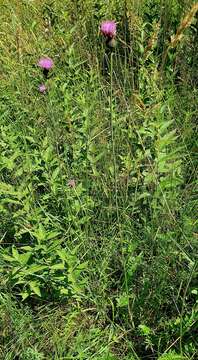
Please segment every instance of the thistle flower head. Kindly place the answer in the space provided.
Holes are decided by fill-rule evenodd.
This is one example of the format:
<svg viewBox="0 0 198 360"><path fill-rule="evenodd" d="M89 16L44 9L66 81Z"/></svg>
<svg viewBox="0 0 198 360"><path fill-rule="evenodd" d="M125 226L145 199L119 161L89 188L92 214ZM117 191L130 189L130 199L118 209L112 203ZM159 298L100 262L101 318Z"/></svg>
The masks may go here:
<svg viewBox="0 0 198 360"><path fill-rule="evenodd" d="M47 89L46 85L44 84L40 84L38 88L39 92L41 93L45 93Z"/></svg>
<svg viewBox="0 0 198 360"><path fill-rule="evenodd" d="M76 184L75 180L74 179L70 179L68 182L68 186L72 188L75 188Z"/></svg>
<svg viewBox="0 0 198 360"><path fill-rule="evenodd" d="M42 57L38 62L38 66L45 70L50 70L54 65L53 60L51 58L47 57Z"/></svg>
<svg viewBox="0 0 198 360"><path fill-rule="evenodd" d="M103 35L109 38L114 38L116 35L116 25L115 21L111 20L106 20L108 21L104 21L101 23L100 30Z"/></svg>

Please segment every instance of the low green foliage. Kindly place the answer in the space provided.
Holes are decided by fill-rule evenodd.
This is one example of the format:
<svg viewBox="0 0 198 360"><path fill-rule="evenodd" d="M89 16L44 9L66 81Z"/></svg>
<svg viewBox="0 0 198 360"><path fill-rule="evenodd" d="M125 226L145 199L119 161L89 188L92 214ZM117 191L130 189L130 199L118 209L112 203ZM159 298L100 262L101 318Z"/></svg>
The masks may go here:
<svg viewBox="0 0 198 360"><path fill-rule="evenodd" d="M0 128L0 278L1 282L0 313L0 358L8 360L71 359L78 360L135 360L146 359L171 360L196 359L197 343L196 333L197 315L197 200L196 196L197 176L197 62L197 13L190 11L195 1L155 0L105 2L92 0L78 2L45 0L19 1L1 0L0 28L1 38ZM114 19L117 23L116 47L110 48L98 30L101 20ZM51 56L55 65L46 76L36 64L41 56ZM46 87L45 93L39 93L38 86L44 82Z"/></svg>

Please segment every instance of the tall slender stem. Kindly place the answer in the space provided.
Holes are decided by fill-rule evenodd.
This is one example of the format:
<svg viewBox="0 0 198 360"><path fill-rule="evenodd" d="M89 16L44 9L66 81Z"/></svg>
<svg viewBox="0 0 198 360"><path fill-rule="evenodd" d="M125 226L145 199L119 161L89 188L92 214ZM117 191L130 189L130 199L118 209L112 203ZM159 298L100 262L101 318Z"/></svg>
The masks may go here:
<svg viewBox="0 0 198 360"><path fill-rule="evenodd" d="M115 196L116 205L116 209L118 224L119 222L119 218L118 199L117 178L116 162L115 145L114 133L113 114L113 52L111 52L110 59L110 114L111 132L112 150L113 159L114 175Z"/></svg>
<svg viewBox="0 0 198 360"><path fill-rule="evenodd" d="M113 163L114 169L115 195L116 209L118 228L121 244L122 263L123 267L125 283L125 289L128 302L128 311L131 322L133 326L133 318L130 306L129 297L129 291L128 284L127 271L126 267L124 249L123 242L123 238L120 220L118 201L118 197L117 176L116 158L115 147L114 129L113 118L113 56L113 52L111 52L110 61L110 112L111 132L112 147Z"/></svg>

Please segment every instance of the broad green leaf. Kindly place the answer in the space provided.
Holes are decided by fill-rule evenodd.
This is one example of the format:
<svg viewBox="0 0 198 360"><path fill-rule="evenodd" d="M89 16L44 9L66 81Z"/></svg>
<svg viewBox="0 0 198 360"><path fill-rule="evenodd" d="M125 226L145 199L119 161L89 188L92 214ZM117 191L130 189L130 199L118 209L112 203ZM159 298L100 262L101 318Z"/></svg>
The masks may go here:
<svg viewBox="0 0 198 360"><path fill-rule="evenodd" d="M126 294L122 294L124 295L119 296L119 298L117 298L117 303L118 307L123 307L128 306L129 300L129 296Z"/></svg>
<svg viewBox="0 0 198 360"><path fill-rule="evenodd" d="M15 195L16 193L13 186L9 184L2 182L0 182L0 193L2 194L6 193L13 194Z"/></svg>
<svg viewBox="0 0 198 360"><path fill-rule="evenodd" d="M2 257L7 261L12 262L17 260L15 258L5 254L3 254Z"/></svg>
<svg viewBox="0 0 198 360"><path fill-rule="evenodd" d="M10 198L6 197L6 199L2 199L1 202L3 204L15 204L19 205L22 203L18 200L17 200Z"/></svg>
<svg viewBox="0 0 198 360"><path fill-rule="evenodd" d="M170 352L168 353L163 355L158 358L158 360L186 360L189 358L183 357L185 356L178 354L173 353L175 352Z"/></svg>
<svg viewBox="0 0 198 360"><path fill-rule="evenodd" d="M37 239L40 243L41 242L47 239L47 233L43 225L41 224L40 224L38 229L34 231L34 235Z"/></svg>
<svg viewBox="0 0 198 360"><path fill-rule="evenodd" d="M146 336L147 336L151 334L152 334L152 329L151 329L147 326L143 324L140 324L138 327L143 335Z"/></svg>
<svg viewBox="0 0 198 360"><path fill-rule="evenodd" d="M67 251L63 249L59 250L57 250L57 253L61 259L61 260L66 261L67 261L68 257Z"/></svg>
<svg viewBox="0 0 198 360"><path fill-rule="evenodd" d="M79 269L77 270L84 270L88 269L88 261L82 263L80 263L77 268Z"/></svg>
<svg viewBox="0 0 198 360"><path fill-rule="evenodd" d="M29 246L23 246L20 248L26 251L33 251L33 248Z"/></svg>
<svg viewBox="0 0 198 360"><path fill-rule="evenodd" d="M33 265L29 267L27 271L30 275L31 274L34 273L39 272L48 268L48 266L44 265Z"/></svg>
<svg viewBox="0 0 198 360"><path fill-rule="evenodd" d="M43 160L47 163L51 161L52 159L53 153L53 149L52 145L51 145L47 147L47 149L42 152L42 156Z"/></svg>
<svg viewBox="0 0 198 360"><path fill-rule="evenodd" d="M52 265L50 268L54 270L63 270L65 267L64 263L57 263L59 264Z"/></svg>
<svg viewBox="0 0 198 360"><path fill-rule="evenodd" d="M25 137L29 142L34 144L35 143L35 139L31 136L25 136Z"/></svg>
<svg viewBox="0 0 198 360"><path fill-rule="evenodd" d="M19 275L19 280L15 282L15 285L24 284L26 284L26 280L22 279L20 281L21 275Z"/></svg>
<svg viewBox="0 0 198 360"><path fill-rule="evenodd" d="M26 265L28 262L32 254L31 252L26 252L28 253L20 254L19 259L20 264L22 265Z"/></svg>
<svg viewBox="0 0 198 360"><path fill-rule="evenodd" d="M18 261L19 261L20 254L19 254L18 250L14 247L12 247L12 254L14 258Z"/></svg>
<svg viewBox="0 0 198 360"><path fill-rule="evenodd" d="M53 181L56 179L60 172L60 170L58 166L54 171L53 170L52 177L51 175Z"/></svg>
<svg viewBox="0 0 198 360"><path fill-rule="evenodd" d="M40 297L41 297L41 294L39 286L37 282L33 281L29 282L30 289L37 295Z"/></svg>
<svg viewBox="0 0 198 360"><path fill-rule="evenodd" d="M47 240L52 239L60 235L60 232L54 231L49 232L47 235L47 239L49 239Z"/></svg>
<svg viewBox="0 0 198 360"><path fill-rule="evenodd" d="M23 301L27 298L28 298L30 294L27 292L21 292L20 294L22 297L22 301Z"/></svg>
<svg viewBox="0 0 198 360"><path fill-rule="evenodd" d="M60 293L64 295L68 295L68 289L64 288L61 288Z"/></svg>
<svg viewBox="0 0 198 360"><path fill-rule="evenodd" d="M16 266L18 267L15 266L12 271L12 277L15 278L16 277L17 278L24 275L21 274L23 273L19 273L20 269L21 271L21 266Z"/></svg>

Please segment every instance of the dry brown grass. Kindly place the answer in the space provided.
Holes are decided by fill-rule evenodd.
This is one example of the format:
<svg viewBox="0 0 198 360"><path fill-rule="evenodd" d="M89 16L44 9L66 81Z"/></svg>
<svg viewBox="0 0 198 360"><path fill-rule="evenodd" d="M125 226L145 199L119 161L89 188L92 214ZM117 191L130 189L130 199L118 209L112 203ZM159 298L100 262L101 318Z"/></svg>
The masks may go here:
<svg viewBox="0 0 198 360"><path fill-rule="evenodd" d="M195 16L197 11L198 11L198 3L195 3L190 10L185 16L177 30L176 34L173 37L172 35L171 41L169 45L169 48L173 48L177 46L177 45L180 41L183 38L185 29L186 29L191 25L193 20Z"/></svg>

